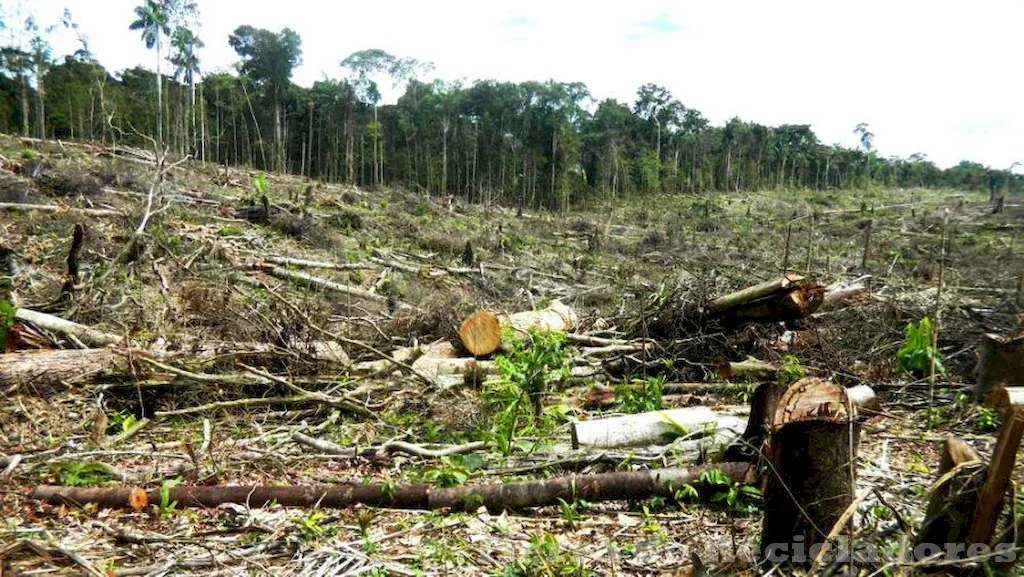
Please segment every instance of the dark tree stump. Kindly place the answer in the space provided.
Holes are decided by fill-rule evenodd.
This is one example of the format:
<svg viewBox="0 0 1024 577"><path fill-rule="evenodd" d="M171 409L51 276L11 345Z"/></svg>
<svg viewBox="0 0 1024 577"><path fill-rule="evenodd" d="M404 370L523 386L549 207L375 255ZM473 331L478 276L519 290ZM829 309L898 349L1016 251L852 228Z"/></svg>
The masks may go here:
<svg viewBox="0 0 1024 577"><path fill-rule="evenodd" d="M854 462L859 434L855 407L850 404L844 389L834 384L814 378L807 378L792 384L780 400L775 412L770 437L769 467L766 473L765 510L760 549L763 561L785 565L810 565L814 560L811 553L813 545L825 542L853 500L856 476L850 466Z"/></svg>

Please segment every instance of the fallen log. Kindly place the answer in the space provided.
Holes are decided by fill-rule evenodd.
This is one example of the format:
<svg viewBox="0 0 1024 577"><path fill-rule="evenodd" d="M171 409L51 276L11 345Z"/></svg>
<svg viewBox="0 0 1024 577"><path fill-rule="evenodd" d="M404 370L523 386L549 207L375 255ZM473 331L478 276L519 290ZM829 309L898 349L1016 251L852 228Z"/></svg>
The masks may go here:
<svg viewBox="0 0 1024 577"><path fill-rule="evenodd" d="M825 287L806 281L801 275L788 274L780 278L767 281L710 301L705 308L709 315L731 324L740 324L748 322L757 322L761 323L785 321L805 317L815 312L822 303Z"/></svg>
<svg viewBox="0 0 1024 577"><path fill-rule="evenodd" d="M839 308L849 302L847 300L865 293L868 289L868 282L871 278L871 275L865 275L851 281L833 284L825 287L822 303L819 309L821 311L829 310Z"/></svg>
<svg viewBox="0 0 1024 577"><path fill-rule="evenodd" d="M52 315L18 307L15 312L15 320L30 323L40 328L77 338L86 345L102 347L122 341L121 337L95 329Z"/></svg>
<svg viewBox="0 0 1024 577"><path fill-rule="evenodd" d="M794 274L787 274L780 278L770 280L712 300L707 305L708 312L715 315L727 310L765 298L787 292L804 280L802 276Z"/></svg>
<svg viewBox="0 0 1024 577"><path fill-rule="evenodd" d="M697 406L627 415L570 423L570 431L573 448L588 447L616 447L646 445L664 443L678 436L699 431L705 428L716 427L726 428L734 426L734 422L726 421L708 407Z"/></svg>
<svg viewBox="0 0 1024 577"><path fill-rule="evenodd" d="M683 485L697 483L704 473L718 469L737 482L747 481L752 467L747 463L719 463L692 467L566 476L540 480L447 488L436 488L422 483L402 486L351 484L327 486L178 486L169 488L168 498L179 507L214 507L228 502L258 508L274 504L286 507L346 508L357 504L398 509L443 509L473 511L482 506L492 511L559 505L562 500L570 503L577 501L641 500L656 496L672 498ZM31 491L30 498L54 504L83 505L91 503L104 508L132 509L131 496L136 489L126 487L112 488L94 488L41 485ZM146 503L160 503L160 489L145 491Z"/></svg>
<svg viewBox="0 0 1024 577"><path fill-rule="evenodd" d="M57 205L49 205L29 204L0 202L0 210L26 212L34 211L41 212L59 213L64 212L88 216L103 217L117 217L123 215L120 211L109 209L82 208Z"/></svg>
<svg viewBox="0 0 1024 577"><path fill-rule="evenodd" d="M268 256L263 259L265 262L283 266L293 266L305 268L320 268L338 270L360 270L377 268L376 264L363 262L353 263L337 263L321 261L317 261L295 258L276 256Z"/></svg>
<svg viewBox="0 0 1024 577"><path fill-rule="evenodd" d="M47 394L57 389L64 389L68 383L78 384L96 381L107 375L116 374L126 375L131 373L127 359L112 349L101 348L99 349L39 350L15 351L5 354L0 354L0 390L12 390L22 387L30 387L38 394Z"/></svg>
<svg viewBox="0 0 1024 577"><path fill-rule="evenodd" d="M791 554L793 545L802 539L803 550L810 550L813 545L826 543L829 535L844 529L851 519L844 514L852 503L856 484L854 467L859 431L855 413L843 388L818 378L805 378L791 385L782 396L775 411L769 438L768 468L760 549L762 560L785 566L810 564L814 559Z"/></svg>
<svg viewBox="0 0 1024 577"><path fill-rule="evenodd" d="M486 356L494 353L501 349L507 350L512 344L507 336L522 337L531 329L540 332L569 332L578 324L578 318L573 309L555 299L546 309L519 312L509 315L497 315L491 311L483 310L477 311L464 319L459 325L459 337L465 349L476 356Z"/></svg>

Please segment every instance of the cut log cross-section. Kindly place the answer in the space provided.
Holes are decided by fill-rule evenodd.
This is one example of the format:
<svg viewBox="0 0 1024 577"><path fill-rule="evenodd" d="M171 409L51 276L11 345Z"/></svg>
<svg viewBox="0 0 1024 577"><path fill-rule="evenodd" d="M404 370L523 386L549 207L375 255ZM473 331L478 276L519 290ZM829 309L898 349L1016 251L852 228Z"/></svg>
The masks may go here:
<svg viewBox="0 0 1024 577"><path fill-rule="evenodd" d="M844 514L853 501L856 474L851 465L855 462L859 427L856 421L856 408L850 402L843 387L815 378L805 378L791 385L779 401L775 412L769 441L770 449L765 496L765 511L761 537L761 555L767 562L783 564L810 564L814 559L793 555L794 544L801 543L808 551L814 544L823 544L846 518Z"/></svg>
<svg viewBox="0 0 1024 577"><path fill-rule="evenodd" d="M467 351L476 356L483 356L491 354L501 346L501 327L497 316L487 310L481 310L475 312L464 319L459 327L459 333L460 339Z"/></svg>
<svg viewBox="0 0 1024 577"><path fill-rule="evenodd" d="M459 325L459 338L466 350L475 356L488 356L502 349L508 349L513 344L508 340L509 335L520 338L532 330L540 332L568 332L576 326L578 318L575 312L562 302L555 300L547 308L531 311L526 311L500 316L490 311L484 310L477 311L465 318Z"/></svg>

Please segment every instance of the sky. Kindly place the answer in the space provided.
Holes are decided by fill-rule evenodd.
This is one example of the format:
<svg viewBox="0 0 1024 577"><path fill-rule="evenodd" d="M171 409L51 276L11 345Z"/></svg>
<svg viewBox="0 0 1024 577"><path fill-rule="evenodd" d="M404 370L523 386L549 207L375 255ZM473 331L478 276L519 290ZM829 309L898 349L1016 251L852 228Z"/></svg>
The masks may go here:
<svg viewBox="0 0 1024 577"><path fill-rule="evenodd" d="M237 59L226 39L241 23L276 30L289 26L302 37L303 59L292 80L307 87L320 78L345 76L339 62L354 51L373 48L435 64L432 76L469 83L477 79L583 81L595 99L614 98L631 104L640 85L651 82L665 87L686 106L699 110L715 125L734 117L767 125L809 124L823 143L857 146L856 124L868 123L879 155L905 157L919 152L943 168L967 158L999 169L1024 160L1024 78L1022 74L1024 0L980 0L973 2L938 0L636 0L606 3L569 0L378 0L359 2L340 0L198 0L201 20L200 36L207 45L200 55L205 71L228 70ZM35 12L41 24L55 23L67 6L100 63L114 71L138 65L154 68L155 53L146 50L137 33L127 30L139 0L23 0L22 13ZM53 42L57 55L75 50L73 36L59 32ZM2 1L7 17L16 11L17 0ZM393 91L384 91L385 101L397 98Z"/></svg>

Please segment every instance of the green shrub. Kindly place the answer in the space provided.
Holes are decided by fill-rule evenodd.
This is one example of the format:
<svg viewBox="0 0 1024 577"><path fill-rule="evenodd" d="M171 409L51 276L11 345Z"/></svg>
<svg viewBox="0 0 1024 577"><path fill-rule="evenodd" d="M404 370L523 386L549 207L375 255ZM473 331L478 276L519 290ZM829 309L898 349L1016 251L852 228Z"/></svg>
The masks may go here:
<svg viewBox="0 0 1024 577"><path fill-rule="evenodd" d="M912 322L908 324L905 330L905 344L898 351L896 356L899 367L905 372L919 376L930 375L933 360L936 373L945 375L945 368L943 362L943 356L932 344L932 325L929 317L923 317L917 325Z"/></svg>

